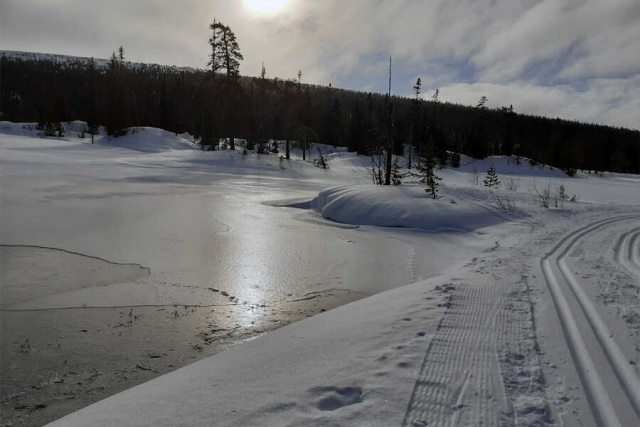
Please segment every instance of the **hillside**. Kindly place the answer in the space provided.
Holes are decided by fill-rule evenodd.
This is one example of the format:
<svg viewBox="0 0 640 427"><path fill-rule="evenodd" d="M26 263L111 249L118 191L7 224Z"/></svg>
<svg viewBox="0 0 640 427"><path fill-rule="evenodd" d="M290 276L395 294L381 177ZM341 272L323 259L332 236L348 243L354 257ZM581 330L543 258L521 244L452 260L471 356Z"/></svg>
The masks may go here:
<svg viewBox="0 0 640 427"><path fill-rule="evenodd" d="M304 84L295 80L243 77L232 84L225 83L224 77L213 78L208 71L127 62L98 60L91 64L87 59L48 54L35 54L20 52L4 52L0 61L3 83L1 96L4 119L17 122L38 122L41 126L62 121L79 120L106 127L109 135L120 136L130 127L149 126L192 135L204 146L213 146L221 138L242 138L262 148L270 139L314 142L344 147L363 155L378 152L388 132L387 101L385 95ZM559 168L572 174L576 171L640 173L640 131L520 114L509 105L493 110L480 105L476 107L393 96L390 101L393 107L393 153L401 156L408 145L416 156L431 144L437 157L444 163L448 152L459 152L479 159L493 155L517 155Z"/></svg>

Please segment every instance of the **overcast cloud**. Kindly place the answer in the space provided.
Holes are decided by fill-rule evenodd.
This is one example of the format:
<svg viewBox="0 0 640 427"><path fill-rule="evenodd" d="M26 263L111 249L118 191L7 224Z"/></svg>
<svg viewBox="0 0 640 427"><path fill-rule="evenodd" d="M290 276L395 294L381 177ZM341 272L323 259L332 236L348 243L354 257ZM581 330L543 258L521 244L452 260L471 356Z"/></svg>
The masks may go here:
<svg viewBox="0 0 640 427"><path fill-rule="evenodd" d="M270 77L290 78L302 69L304 81L363 90L385 91L388 56L392 54L394 62L394 94L409 95L417 77L422 77L425 98L438 87L442 100L474 105L482 94L488 96L490 108L513 104L515 111L640 129L640 0L294 0L278 15L260 16L248 11L241 0L95 0L0 0L0 49L56 53L84 56L107 57L122 44L128 60L204 68L207 62L209 25L215 18L230 26L236 34L245 58L240 71L246 75L258 75L263 61Z"/></svg>

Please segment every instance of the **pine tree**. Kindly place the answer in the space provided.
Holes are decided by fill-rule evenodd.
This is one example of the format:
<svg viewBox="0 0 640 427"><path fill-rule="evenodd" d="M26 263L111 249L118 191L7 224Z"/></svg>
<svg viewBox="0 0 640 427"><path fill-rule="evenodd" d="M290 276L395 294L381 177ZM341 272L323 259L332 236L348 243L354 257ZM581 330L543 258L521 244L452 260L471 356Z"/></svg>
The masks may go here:
<svg viewBox="0 0 640 427"><path fill-rule="evenodd" d="M484 94L480 99L476 107L477 109L482 110L487 110L488 108L486 105L488 99Z"/></svg>
<svg viewBox="0 0 640 427"><path fill-rule="evenodd" d="M424 151L424 158L417 167L420 178L420 182L426 184L425 192L435 200L437 197L438 190L437 188L442 178L436 175L434 171L437 164L437 162L432 144L430 142Z"/></svg>
<svg viewBox="0 0 640 427"><path fill-rule="evenodd" d="M228 78L238 78L240 74L239 71L240 62L244 59L242 55L235 35L230 27L214 20L210 27L212 31L212 35L209 39L209 44L211 48L210 60L207 65L211 67L213 75L220 70L224 70Z"/></svg>
<svg viewBox="0 0 640 427"><path fill-rule="evenodd" d="M415 85L413 87L416 101L419 101L420 97L422 83L420 77L418 77L418 78Z"/></svg>
<svg viewBox="0 0 640 427"><path fill-rule="evenodd" d="M109 62L106 75L108 84L110 89L106 94L107 102L107 109L110 113L105 116L104 124L108 135L115 137L125 136L128 132L128 128L133 125L129 112L129 88L127 84L129 71L124 64L124 48L120 46L117 53L113 52Z"/></svg>
<svg viewBox="0 0 640 427"><path fill-rule="evenodd" d="M96 70L95 61L92 56L87 66L88 78L86 106L87 126L86 130L91 136L91 143L94 144L95 135L98 133L99 128L97 120L98 115L97 106L97 97L96 78L97 74Z"/></svg>
<svg viewBox="0 0 640 427"><path fill-rule="evenodd" d="M208 41L211 48L210 60L207 65L211 67L212 79L215 79L216 72L224 71L226 76L221 87L218 88L222 98L226 100L225 113L226 131L230 137L230 149L235 151L235 131L239 121L237 108L240 102L239 98L242 92L242 89L239 82L240 72L239 73L240 62L244 59L242 55L235 35L230 27L214 20L210 27L212 34Z"/></svg>
<svg viewBox="0 0 640 427"><path fill-rule="evenodd" d="M483 180L484 184L484 186L491 188L495 188L499 187L500 183L500 182L494 166L493 163L488 170L485 179Z"/></svg>

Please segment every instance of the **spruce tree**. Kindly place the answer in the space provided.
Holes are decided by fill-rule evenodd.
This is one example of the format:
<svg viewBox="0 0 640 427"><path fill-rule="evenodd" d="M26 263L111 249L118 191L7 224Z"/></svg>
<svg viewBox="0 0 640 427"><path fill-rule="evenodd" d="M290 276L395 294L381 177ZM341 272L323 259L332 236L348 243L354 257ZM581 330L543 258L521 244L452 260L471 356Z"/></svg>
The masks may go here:
<svg viewBox="0 0 640 427"><path fill-rule="evenodd" d="M485 179L483 180L484 184L484 186L491 188L495 188L499 187L500 183L500 182L494 166L493 163L488 170Z"/></svg>
<svg viewBox="0 0 640 427"><path fill-rule="evenodd" d="M432 143L430 142L424 151L424 158L417 167L420 178L420 182L426 184L425 192L435 200L437 197L438 190L437 188L442 178L436 175L434 171L437 163Z"/></svg>

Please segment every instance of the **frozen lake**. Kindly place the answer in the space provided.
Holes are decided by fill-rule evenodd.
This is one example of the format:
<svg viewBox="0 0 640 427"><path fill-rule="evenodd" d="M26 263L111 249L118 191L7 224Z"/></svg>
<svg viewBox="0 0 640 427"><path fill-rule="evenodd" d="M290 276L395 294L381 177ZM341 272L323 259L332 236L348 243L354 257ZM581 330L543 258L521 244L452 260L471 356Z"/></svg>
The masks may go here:
<svg viewBox="0 0 640 427"><path fill-rule="evenodd" d="M344 303L433 276L458 263L462 263L493 244L485 236L466 233L433 233L342 225L324 219L311 210L283 206L295 201L310 200L326 187L359 181L358 174L326 171L292 162L286 170L280 170L276 156L243 159L238 155L181 150L142 152L107 146L92 146L75 141L51 140L2 135L0 141L2 185L1 247L2 269L2 342L3 400L19 394L34 407L44 404L36 413L41 421L50 420L101 398L272 329Z"/></svg>

